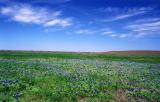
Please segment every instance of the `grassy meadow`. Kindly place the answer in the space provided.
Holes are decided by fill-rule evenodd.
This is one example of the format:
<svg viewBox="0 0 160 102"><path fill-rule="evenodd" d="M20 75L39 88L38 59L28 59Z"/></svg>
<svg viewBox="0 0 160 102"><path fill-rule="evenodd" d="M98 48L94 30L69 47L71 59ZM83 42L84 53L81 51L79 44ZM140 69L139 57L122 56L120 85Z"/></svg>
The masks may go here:
<svg viewBox="0 0 160 102"><path fill-rule="evenodd" d="M0 102L160 102L160 55L136 55L119 55L100 53L89 53L57 52L44 52L22 51L0 51Z"/></svg>

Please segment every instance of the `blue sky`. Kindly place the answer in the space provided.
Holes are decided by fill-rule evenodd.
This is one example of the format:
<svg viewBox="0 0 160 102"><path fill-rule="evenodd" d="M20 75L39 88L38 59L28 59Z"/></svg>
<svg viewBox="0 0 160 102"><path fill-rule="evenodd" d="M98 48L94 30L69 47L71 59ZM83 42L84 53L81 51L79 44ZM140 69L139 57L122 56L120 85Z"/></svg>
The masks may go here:
<svg viewBox="0 0 160 102"><path fill-rule="evenodd" d="M160 50L160 0L0 0L0 50L36 50L63 51L100 51L123 50Z"/></svg>

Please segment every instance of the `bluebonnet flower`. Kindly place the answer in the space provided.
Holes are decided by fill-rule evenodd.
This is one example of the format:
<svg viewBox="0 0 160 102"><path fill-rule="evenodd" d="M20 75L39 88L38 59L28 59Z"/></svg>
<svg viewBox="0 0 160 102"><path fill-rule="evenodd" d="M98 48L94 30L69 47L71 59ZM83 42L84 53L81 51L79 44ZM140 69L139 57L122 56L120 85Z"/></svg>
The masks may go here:
<svg viewBox="0 0 160 102"><path fill-rule="evenodd" d="M141 98L140 100L139 96L137 102L141 102Z"/></svg>
<svg viewBox="0 0 160 102"><path fill-rule="evenodd" d="M19 100L20 95L19 92L16 92L14 96L15 99L18 100Z"/></svg>

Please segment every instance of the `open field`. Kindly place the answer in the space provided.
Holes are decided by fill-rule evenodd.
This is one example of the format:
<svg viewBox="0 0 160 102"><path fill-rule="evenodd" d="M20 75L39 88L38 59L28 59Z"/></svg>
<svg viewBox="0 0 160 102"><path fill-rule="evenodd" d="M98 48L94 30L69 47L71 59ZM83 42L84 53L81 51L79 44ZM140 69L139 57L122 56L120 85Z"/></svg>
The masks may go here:
<svg viewBox="0 0 160 102"><path fill-rule="evenodd" d="M61 52L45 52L11 51L0 51L0 102L57 102L160 102L160 55L137 55L139 56L131 55L119 55L100 53L75 53L67 52L69 53Z"/></svg>
<svg viewBox="0 0 160 102"><path fill-rule="evenodd" d="M106 52L106 54L115 54L128 55L160 55L160 51L149 51L145 50L147 51L143 50L141 51L114 51Z"/></svg>
<svg viewBox="0 0 160 102"><path fill-rule="evenodd" d="M24 60L32 58L54 58L52 57L56 58L69 59L87 59L104 60L121 61L126 61L143 62L156 63L160 63L160 53L159 55L148 52L146 52L150 54L143 55L139 55L123 54L112 54L109 52L102 53L86 52L53 52L47 51L49 52L41 51L0 51L0 56L1 58L10 59L22 59Z"/></svg>

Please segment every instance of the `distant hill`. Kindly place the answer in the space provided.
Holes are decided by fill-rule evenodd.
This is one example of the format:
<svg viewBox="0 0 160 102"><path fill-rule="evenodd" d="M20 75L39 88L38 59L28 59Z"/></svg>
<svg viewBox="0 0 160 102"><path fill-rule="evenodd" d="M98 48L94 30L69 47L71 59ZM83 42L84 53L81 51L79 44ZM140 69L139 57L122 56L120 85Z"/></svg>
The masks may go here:
<svg viewBox="0 0 160 102"><path fill-rule="evenodd" d="M141 50L136 50L138 51L134 50L130 50L132 51L110 51L105 53L108 54L116 54L129 55L160 55L160 51L155 51Z"/></svg>

